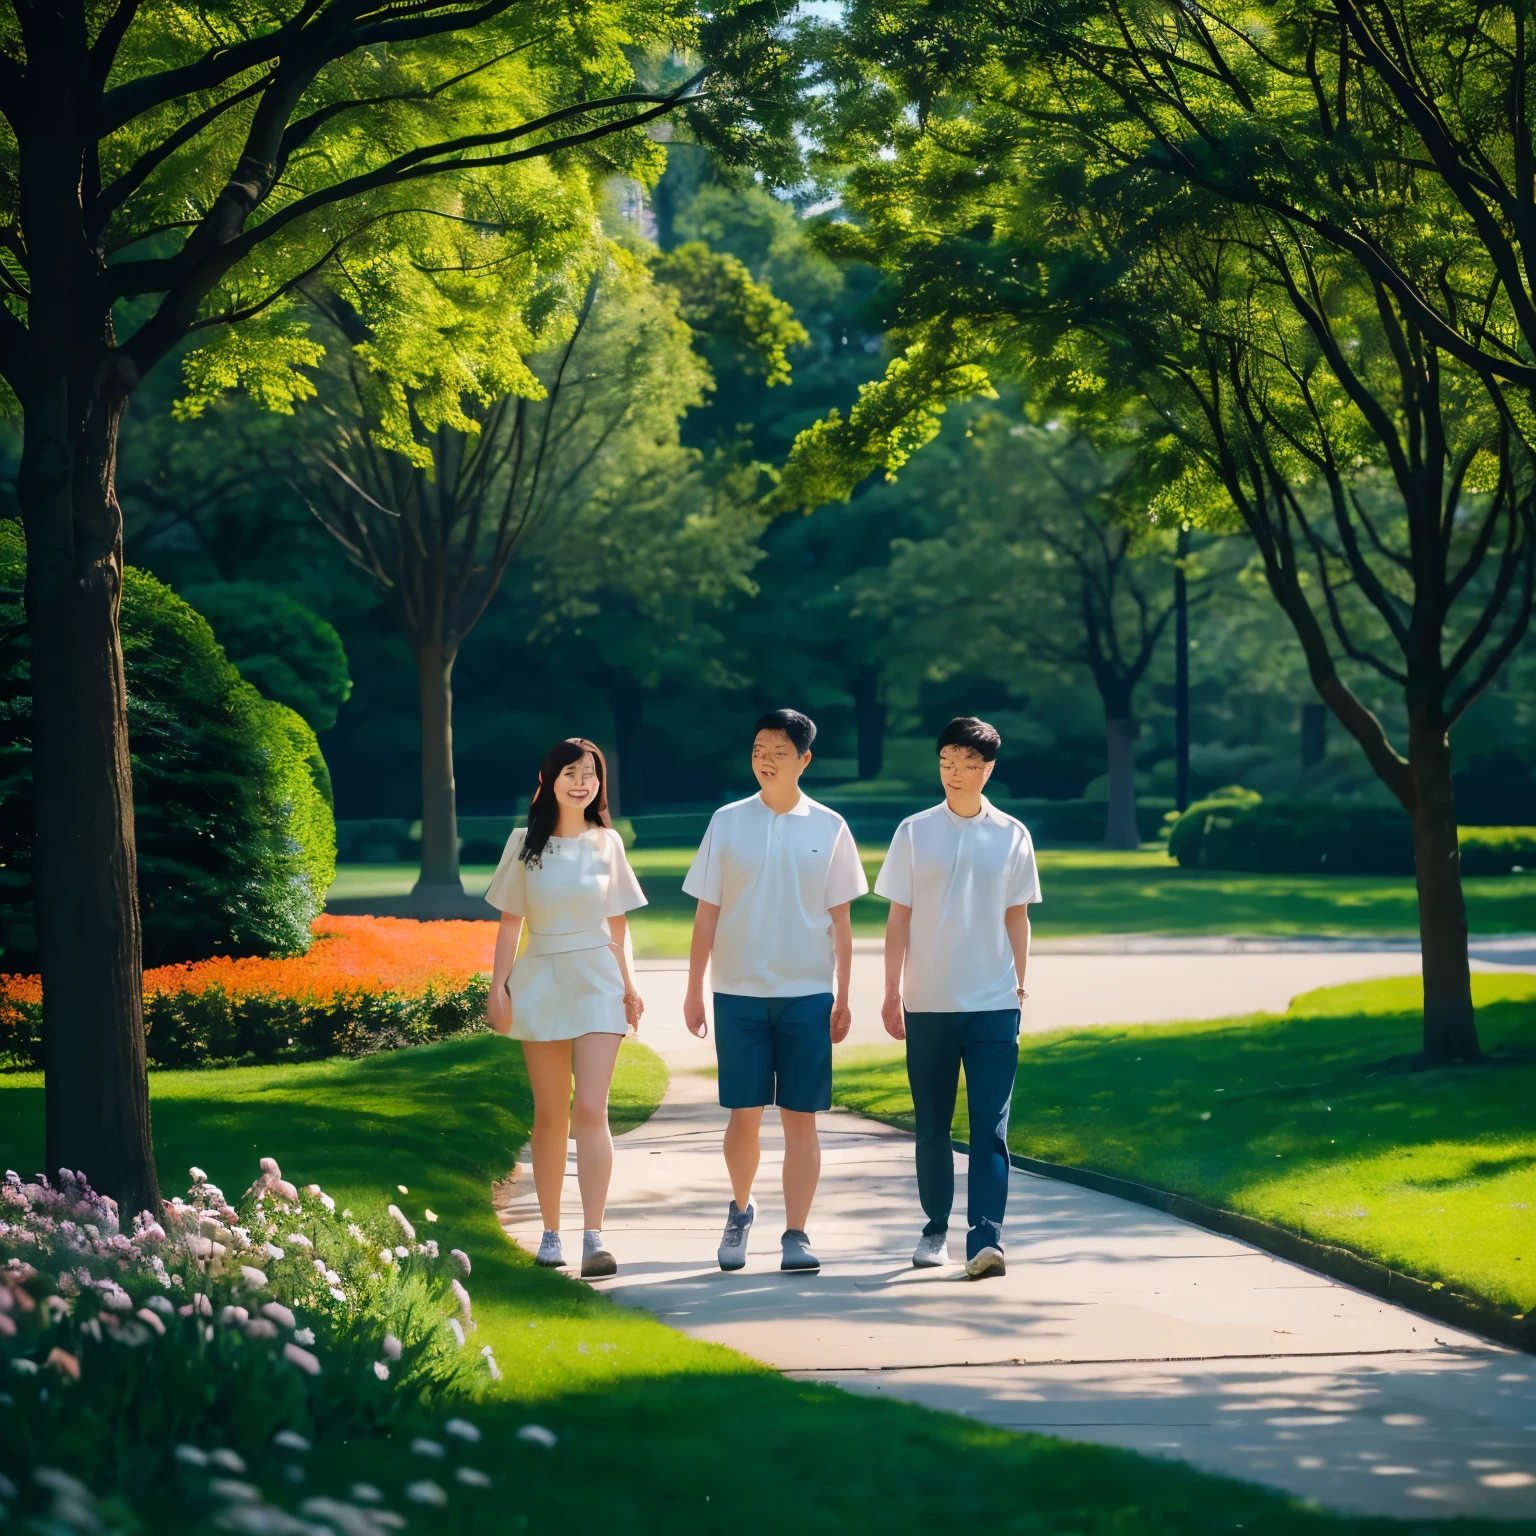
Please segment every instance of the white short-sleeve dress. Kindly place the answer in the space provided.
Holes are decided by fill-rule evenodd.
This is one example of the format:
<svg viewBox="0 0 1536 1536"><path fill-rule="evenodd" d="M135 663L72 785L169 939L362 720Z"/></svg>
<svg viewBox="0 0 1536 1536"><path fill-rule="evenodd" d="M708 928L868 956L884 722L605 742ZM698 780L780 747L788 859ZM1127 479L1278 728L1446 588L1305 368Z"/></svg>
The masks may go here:
<svg viewBox="0 0 1536 1536"><path fill-rule="evenodd" d="M527 944L512 968L507 985L512 1004L512 1038L539 1041L567 1040L595 1032L626 1034L623 979L607 920L648 904L628 861L620 835L611 828L596 827L576 838L550 837L539 864L531 867L521 859L527 829L517 829L511 835L485 897L494 908L526 919Z"/></svg>

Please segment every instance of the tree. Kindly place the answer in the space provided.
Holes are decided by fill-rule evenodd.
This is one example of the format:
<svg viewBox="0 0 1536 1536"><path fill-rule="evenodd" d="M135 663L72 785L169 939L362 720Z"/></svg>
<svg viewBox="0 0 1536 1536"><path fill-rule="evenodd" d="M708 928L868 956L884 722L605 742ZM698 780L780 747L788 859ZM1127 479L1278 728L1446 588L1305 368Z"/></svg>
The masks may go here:
<svg viewBox="0 0 1536 1536"><path fill-rule="evenodd" d="M1504 324L1506 300L1477 241L1424 215L1396 219L1381 209L1437 195L1412 158L1399 160L1381 197L1367 192L1381 145L1412 137L1394 112L1371 119L1377 139L1331 136L1327 153L1298 132L1286 140L1285 174L1331 184L1335 214L1370 229L1371 249L1304 238L1241 178L1277 146L1260 136L1244 154L1229 121L1216 168L1201 117L1223 94L1271 82L1295 113L1329 114L1331 101L1355 104L1349 73L1326 99L1268 62L1246 82L1212 66L1204 18L1169 12L1166 34L1140 15L1128 48L1091 3L1069 19L1070 47L1015 9L999 32L955 34L948 84L975 88L971 104L942 103L914 41L883 7L881 36L851 30L837 65L878 60L892 89L849 96L842 152L856 167L848 182L872 226L846 243L900 276L892 306L917 341L912 368L860 404L888 435L913 395L909 376L978 360L1032 376L1041 392L1115 434L1141 409L1185 472L1160 508L1180 522L1240 517L1262 555L1267 581L1305 651L1315 687L1414 822L1425 988L1424 1051L1430 1062L1476 1059L1448 732L1513 653L1528 625L1536 567L1530 465L1518 430L1519 402L1379 268L1378 255L1413 284L1487 296L1487 337ZM1406 754L1340 673L1339 651L1398 685L1407 710ZM834 422L804 440L808 463L858 465L879 435ZM1149 80L1178 64L1194 100L1173 131L1180 103ZM900 163L882 161L877 149L896 140Z"/></svg>
<svg viewBox="0 0 1536 1536"><path fill-rule="evenodd" d="M122 579L121 523L113 485L118 428L127 402L148 371L195 333L208 343L192 363L193 403L237 382L281 410L310 388L294 368L318 358L293 296L312 275L345 271L363 285L381 262L416 267L421 280L380 329L380 359L437 385L436 403L447 414L471 370L495 364L488 338L457 333L444 305L449 281L430 270L448 225L464 236L458 268L473 283L499 267L507 319L548 301L549 280L589 236L592 181L613 172L653 175L661 153L646 125L676 113L700 136L739 156L757 129L770 159L782 136L786 56L775 4L730 4L702 18L684 1L613 0L549 12L498 0L393 5L374 0L275 0L185 8L118 3L15 7L0 23L0 154L6 167L0 265L0 375L23 415L19 495L28 542L27 611L32 643L49 1166L79 1167L128 1210L155 1205L139 996L139 927L124 684L117 618ZM709 63L660 90L637 85L631 57L699 45Z"/></svg>
<svg viewBox="0 0 1536 1536"><path fill-rule="evenodd" d="M371 343L350 305L332 292L318 299L353 341L332 410L339 429L309 476L316 512L355 562L382 587L416 659L422 724L422 869L414 896L423 915L456 910L461 900L452 735L452 672L462 641L483 615L515 555L538 543L550 551L586 536L614 548L612 524L633 503L642 522L648 496L677 493L694 462L677 444L678 421L713 382L683 315L691 310L698 324L755 344L767 370L788 374L783 350L803 335L785 307L733 260L690 245L658 261L614 246L589 281L566 335L534 356L527 380L516 391L470 404L460 421L423 431L419 403L380 386L369 368ZM592 550L578 549L579 561L594 574L606 565ZM583 526L577 516L592 506L601 510ZM391 423L391 414L409 417L407 429Z"/></svg>

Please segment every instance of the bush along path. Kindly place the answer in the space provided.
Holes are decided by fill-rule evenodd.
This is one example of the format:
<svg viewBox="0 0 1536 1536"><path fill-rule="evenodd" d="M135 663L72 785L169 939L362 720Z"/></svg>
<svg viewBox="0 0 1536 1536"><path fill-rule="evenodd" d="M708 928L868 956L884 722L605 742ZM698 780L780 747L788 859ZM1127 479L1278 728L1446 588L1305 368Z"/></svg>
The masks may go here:
<svg viewBox="0 0 1536 1536"><path fill-rule="evenodd" d="M152 1077L159 1163L187 1167L195 1144L213 1181L271 1155L284 1175L318 1174L337 1211L306 1188L269 1188L226 1206L201 1182L185 1202L210 1246L194 1286L208 1293L208 1314L161 1282L150 1240L114 1239L104 1211L93 1222L106 1248L91 1259L22 1258L7 1220L6 1253L33 1271L12 1294L6 1364L0 1459L6 1508L53 1520L50 1530L296 1532L338 1536L399 1530L518 1533L572 1523L621 1532L781 1533L787 1514L800 1531L827 1532L938 1524L1110 1536L1218 1532L1401 1532L1394 1521L1346 1521L1257 1488L1102 1447L1066 1443L781 1377L735 1352L691 1340L564 1277L539 1270L501 1235L489 1192L527 1136L530 1100L518 1057L504 1041L483 1036L356 1060ZM41 1146L41 1086L36 1076L0 1076L0 1158L26 1167ZM616 1131L643 1122L661 1099L667 1076L654 1054L627 1044L612 1097ZM59 1274L84 1266L98 1283L56 1301ZM104 1454L97 1407L110 1398L112 1431ZM131 1305L102 1302L109 1276ZM107 1311L100 1341L80 1331ZM62 1253L60 1211L46 1242ZM1466 1532L1519 1529L1469 1522ZM337 1276L338 1302L317 1258ZM288 1349L313 1354L318 1373Z"/></svg>

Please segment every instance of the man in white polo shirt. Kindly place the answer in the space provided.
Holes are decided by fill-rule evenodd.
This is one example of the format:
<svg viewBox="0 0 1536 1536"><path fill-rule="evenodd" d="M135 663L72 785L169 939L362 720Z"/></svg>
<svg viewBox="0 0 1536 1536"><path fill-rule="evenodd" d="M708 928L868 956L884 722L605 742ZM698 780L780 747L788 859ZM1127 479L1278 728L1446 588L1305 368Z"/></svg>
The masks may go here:
<svg viewBox="0 0 1536 1536"><path fill-rule="evenodd" d="M783 708L756 721L751 764L761 792L716 811L682 887L697 903L684 1012L686 1025L698 1037L705 1035L704 972L709 963L713 990L720 1104L731 1111L723 1148L733 1193L718 1257L723 1271L744 1268L755 1203L751 1196L760 1158L760 1126L765 1105L779 1106L785 1141L783 1180L787 1228L782 1239L782 1269L819 1270L806 1230L821 1165L815 1112L831 1108L831 1047L850 1030L848 995L852 949L849 903L868 889L853 838L842 817L799 792L816 728L804 714Z"/></svg>
<svg viewBox="0 0 1536 1536"><path fill-rule="evenodd" d="M1004 1273L1002 1230L1009 1180L1007 1137L1030 935L1028 905L1041 899L1033 846L1025 826L994 808L983 793L1002 741L994 727L971 716L952 720L937 739L944 803L903 821L896 831L874 889L891 902L886 929L884 1025L890 1036L907 1041L907 1066L916 1119L919 1198L928 1220L911 1261L919 1269L947 1263L947 1229L955 1191L951 1133L960 1067L964 1065L970 1118L966 1270L973 1279Z"/></svg>

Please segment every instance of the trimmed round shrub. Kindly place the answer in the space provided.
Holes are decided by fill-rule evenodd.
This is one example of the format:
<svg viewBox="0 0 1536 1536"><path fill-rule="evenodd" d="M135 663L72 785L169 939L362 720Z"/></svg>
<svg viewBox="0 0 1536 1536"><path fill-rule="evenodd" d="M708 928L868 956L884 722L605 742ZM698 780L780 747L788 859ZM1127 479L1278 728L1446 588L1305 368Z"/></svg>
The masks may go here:
<svg viewBox="0 0 1536 1536"><path fill-rule="evenodd" d="M207 583L183 589L182 597L207 619L219 644L244 677L266 697L294 709L315 731L328 731L335 723L340 705L350 696L352 685L343 644L334 627L292 596L258 582Z"/></svg>
<svg viewBox="0 0 1536 1536"><path fill-rule="evenodd" d="M335 832L328 776L313 731L295 712L262 696L225 657L205 619L157 579L130 566L124 573L121 627L127 688L145 964L150 966L214 955L304 953L335 868ZM24 634L0 650L0 967L10 971L35 968L37 950L31 903L31 862L34 825L30 754L30 652ZM26 550L18 524L0 522L0 630L19 623Z"/></svg>

